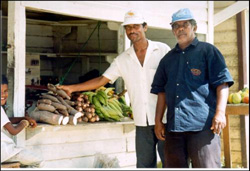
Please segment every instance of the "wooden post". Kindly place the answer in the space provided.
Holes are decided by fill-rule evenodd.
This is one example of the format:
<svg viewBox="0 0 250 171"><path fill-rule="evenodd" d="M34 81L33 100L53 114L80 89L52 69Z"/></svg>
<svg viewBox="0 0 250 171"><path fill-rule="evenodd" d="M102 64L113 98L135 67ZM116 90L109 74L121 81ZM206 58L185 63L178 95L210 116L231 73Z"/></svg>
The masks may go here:
<svg viewBox="0 0 250 171"><path fill-rule="evenodd" d="M223 137L224 149L225 165L226 168L231 168L232 166L231 153L230 138L230 128L229 124L230 120L229 119L229 115L226 115L226 119L227 123L226 127L223 130Z"/></svg>
<svg viewBox="0 0 250 171"><path fill-rule="evenodd" d="M8 54L7 59L8 57L7 68L7 75L9 82L9 98L8 102L10 114L14 114L15 117L23 117L25 112L25 64L26 34L26 26L25 7L20 5L21 1L9 1L8 4L8 41L7 39L8 45ZM20 146L24 146L25 142L25 131L23 131L16 136L16 143Z"/></svg>
<svg viewBox="0 0 250 171"><path fill-rule="evenodd" d="M212 1L207 1L208 5L208 29L206 37L206 42L208 42L212 44L214 44L214 25L213 20L214 22L213 18L214 14L214 2Z"/></svg>
<svg viewBox="0 0 250 171"><path fill-rule="evenodd" d="M247 67L246 60L247 62L246 50L247 46L246 45L246 32L245 25L246 27L245 18L245 11L242 11L236 15L237 21L237 39L238 49L239 73L239 89L242 89L247 83ZM246 116L240 116L240 120L241 138L241 146L242 162L242 166L245 168L249 167L247 165L248 158L247 155L247 142L248 140L246 130L245 130L247 122L246 120Z"/></svg>

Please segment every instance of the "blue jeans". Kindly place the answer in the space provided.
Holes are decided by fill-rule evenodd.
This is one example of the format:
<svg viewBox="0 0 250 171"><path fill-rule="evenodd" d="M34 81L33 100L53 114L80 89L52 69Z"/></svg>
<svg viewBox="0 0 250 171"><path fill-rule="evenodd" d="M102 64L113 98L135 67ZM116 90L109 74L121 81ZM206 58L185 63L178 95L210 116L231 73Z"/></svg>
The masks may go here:
<svg viewBox="0 0 250 171"><path fill-rule="evenodd" d="M158 140L154 132L154 126L148 126L144 127L136 126L136 147L137 165L136 163L137 168L157 168L157 161L156 144L158 148L159 149L157 149L163 165L164 163L164 141L162 141Z"/></svg>
<svg viewBox="0 0 250 171"><path fill-rule="evenodd" d="M188 162L191 161L192 168L221 168L221 164L220 157L221 154L220 137L218 134L213 134L212 130L204 130L206 131L190 132L166 132L165 151L165 168L188 168L189 166Z"/></svg>

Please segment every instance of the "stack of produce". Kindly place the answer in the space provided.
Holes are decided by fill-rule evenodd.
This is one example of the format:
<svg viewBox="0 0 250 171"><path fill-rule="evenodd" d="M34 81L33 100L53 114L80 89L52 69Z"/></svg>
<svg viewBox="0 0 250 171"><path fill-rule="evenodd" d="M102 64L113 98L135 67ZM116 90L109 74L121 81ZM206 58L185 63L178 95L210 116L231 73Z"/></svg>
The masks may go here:
<svg viewBox="0 0 250 171"><path fill-rule="evenodd" d="M84 115L83 114L83 113L78 111L68 104L69 103L74 103L70 101L71 98L62 90L55 88L57 87L51 84L48 84L48 88L49 92L47 93L42 93L41 99L37 101L37 108L32 112L31 112L30 116L39 122L43 122L48 123L54 125L61 125L59 124L65 125L69 123L76 125L77 123L77 119Z"/></svg>
<svg viewBox="0 0 250 171"><path fill-rule="evenodd" d="M132 111L131 107L127 105L125 99L124 95L126 91L126 90L119 94L120 95L115 94L113 86L109 88L101 87L94 92L90 91L82 93L88 96L90 103L94 104L96 114L100 117L100 119L108 121L119 121L126 116L128 116L132 117Z"/></svg>
<svg viewBox="0 0 250 171"><path fill-rule="evenodd" d="M249 88L246 87L244 88L243 89L239 91L234 93L230 93L228 99L228 103L230 104L234 104L247 103L248 105L249 101Z"/></svg>
<svg viewBox="0 0 250 171"><path fill-rule="evenodd" d="M92 104L90 102L87 95L86 95L79 93L74 93L71 98L74 103L71 104L76 110L83 113L83 115L79 118L77 120L79 123L83 121L88 122L96 122L100 120L99 116L95 114L95 106Z"/></svg>

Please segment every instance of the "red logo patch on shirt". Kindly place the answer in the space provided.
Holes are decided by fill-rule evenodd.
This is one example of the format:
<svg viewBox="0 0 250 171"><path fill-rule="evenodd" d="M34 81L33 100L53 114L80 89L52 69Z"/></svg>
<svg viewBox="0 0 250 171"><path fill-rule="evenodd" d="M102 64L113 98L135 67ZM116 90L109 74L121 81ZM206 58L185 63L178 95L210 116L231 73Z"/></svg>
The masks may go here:
<svg viewBox="0 0 250 171"><path fill-rule="evenodd" d="M199 76L201 74L201 70L197 69L191 69L192 74L196 76Z"/></svg>

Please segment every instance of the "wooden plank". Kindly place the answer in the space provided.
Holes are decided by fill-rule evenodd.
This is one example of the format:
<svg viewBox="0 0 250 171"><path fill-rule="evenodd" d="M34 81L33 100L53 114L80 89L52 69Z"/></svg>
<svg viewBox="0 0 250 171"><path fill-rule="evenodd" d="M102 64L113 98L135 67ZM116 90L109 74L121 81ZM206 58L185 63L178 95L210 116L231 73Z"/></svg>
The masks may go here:
<svg viewBox="0 0 250 171"><path fill-rule="evenodd" d="M158 11L156 14L152 9L152 2L129 2L128 6L124 6L117 3L115 6L104 2L87 1L81 2L76 1L72 2L68 2L64 1L59 3L55 1L46 2L40 1L33 1L35 2L29 1L21 1L22 5L32 10L43 11L60 14L96 20L107 21L112 21L122 23L124 19L124 14L132 8L136 7L143 11L145 17L149 27L167 29L171 30L170 22L165 22L166 20L171 22L171 15L179 9L179 8L190 7L197 18L199 23L202 22L207 23L207 2L196 2L195 4L192 2L186 2L180 3L176 6L176 2L171 4L171 2L164 5L161 4L164 2L156 2L154 5L158 6ZM204 27L198 27L197 33L207 34L207 25ZM63 7L67 6L67 8ZM149 8L149 10L146 9Z"/></svg>
<svg viewBox="0 0 250 171"><path fill-rule="evenodd" d="M239 70L239 76L240 74L239 81L239 89L243 89L245 87L243 86L247 84L247 66L246 62L247 62L246 38L246 28L245 17L245 13L244 11L236 15L237 21L237 42L238 50Z"/></svg>
<svg viewBox="0 0 250 171"><path fill-rule="evenodd" d="M1 163L1 168L21 168L20 167L21 164L18 162L8 162L10 163L7 162L5 163ZM3 169L1 169L1 170L2 170Z"/></svg>
<svg viewBox="0 0 250 171"><path fill-rule="evenodd" d="M135 137L128 137L126 141L127 141L127 152L131 152L135 151Z"/></svg>
<svg viewBox="0 0 250 171"><path fill-rule="evenodd" d="M32 146L39 145L53 144L72 143L79 142L92 141L101 140L114 139L118 138L123 137L123 130L122 125L110 125L108 126L87 128L81 129L79 127L74 129L67 129L68 126L64 126L66 127L62 129L49 129L49 130L44 128L42 132L41 130L40 133L26 141L26 145L34 145ZM34 133L35 131L42 127L37 127L39 128L33 128L35 129L29 128L27 130L27 137L28 137Z"/></svg>
<svg viewBox="0 0 250 171"><path fill-rule="evenodd" d="M215 26L219 24L233 16L242 11L248 8L249 6L249 2L247 1L240 1L236 2L228 7L219 12L214 15L214 26Z"/></svg>
<svg viewBox="0 0 250 171"><path fill-rule="evenodd" d="M44 167L42 168L67 168L71 169L76 168L93 168L94 158L94 156L83 156L85 157L81 157L66 159L50 160L46 160L44 163Z"/></svg>
<svg viewBox="0 0 250 171"><path fill-rule="evenodd" d="M226 108L226 115L249 115L249 105L247 104L243 104L244 103L240 104L228 104Z"/></svg>
<svg viewBox="0 0 250 171"><path fill-rule="evenodd" d="M206 40L207 38L206 42L208 42L212 44L214 44L214 22L213 18L214 14L214 3L215 2L211 1L206 2L208 3L208 19L207 23L208 21L207 28L208 26Z"/></svg>
<svg viewBox="0 0 250 171"><path fill-rule="evenodd" d="M124 138L119 138L115 139L109 139L105 140L89 141L73 143L50 144L46 145L42 145L26 146L26 148L34 152L35 153L40 153L44 159L45 160L52 160L81 157L84 156L88 156L93 155L99 152L103 154L120 153L126 152L126 139Z"/></svg>
<svg viewBox="0 0 250 171"><path fill-rule="evenodd" d="M225 128L223 130L223 137L224 149L225 165L226 168L231 168L232 166L231 152L230 139L230 132L229 128L230 130L229 121L230 123L229 117L230 116L226 115L227 124Z"/></svg>
<svg viewBox="0 0 250 171"><path fill-rule="evenodd" d="M224 128L223 133L224 151L225 160L225 164L226 168L231 168L232 166L231 150L230 133L230 124L229 115L249 115L249 105L247 104L228 104L226 110L226 114L227 126Z"/></svg>
<svg viewBox="0 0 250 171"><path fill-rule="evenodd" d="M25 7L21 6L19 1L9 1L8 4L8 16L9 14L8 23L8 43L9 47L7 51L8 58L7 69L7 76L9 80L9 99L8 97L9 112L16 117L23 117L25 110L25 50L26 45L25 41L26 31L26 27ZM21 131L15 138L18 146L25 146L25 131Z"/></svg>
<svg viewBox="0 0 250 171"><path fill-rule="evenodd" d="M93 168L93 167L95 160L95 155L91 156L87 156L75 158L68 159L50 160L45 161L44 166L44 168ZM122 168L126 168L130 167L131 168L135 168L136 164L136 157L135 153L116 153L112 154L108 154L108 157L112 158L116 157L117 158L119 162L119 166Z"/></svg>
<svg viewBox="0 0 250 171"><path fill-rule="evenodd" d="M123 125L124 129L124 136L127 137L135 137L135 125Z"/></svg>

